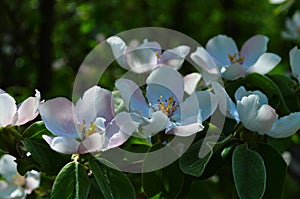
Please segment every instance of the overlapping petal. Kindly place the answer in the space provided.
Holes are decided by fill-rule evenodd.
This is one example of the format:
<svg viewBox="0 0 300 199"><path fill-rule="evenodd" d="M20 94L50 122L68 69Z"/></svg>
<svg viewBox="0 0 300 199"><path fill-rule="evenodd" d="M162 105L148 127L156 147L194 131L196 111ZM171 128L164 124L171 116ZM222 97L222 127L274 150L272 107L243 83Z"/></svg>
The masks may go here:
<svg viewBox="0 0 300 199"><path fill-rule="evenodd" d="M228 55L232 55L237 54L238 56L238 50L237 46L235 42L232 38L225 35L219 35L215 37L214 37L208 41L208 42L206 45L206 49L209 54L213 57L215 62L217 65L228 66L231 64L230 60L228 59Z"/></svg>
<svg viewBox="0 0 300 199"><path fill-rule="evenodd" d="M248 129L257 132L261 134L264 134L264 132L271 130L274 123L278 116L275 111L272 107L266 104L262 104L259 102L260 100L259 96L251 94L250 96L244 97L239 101L237 103L237 108L239 115L239 117L244 126Z"/></svg>
<svg viewBox="0 0 300 199"><path fill-rule="evenodd" d="M289 55L290 59L290 63L293 76L297 78L298 82L300 82L300 50L296 47L294 47L294 48L290 50Z"/></svg>

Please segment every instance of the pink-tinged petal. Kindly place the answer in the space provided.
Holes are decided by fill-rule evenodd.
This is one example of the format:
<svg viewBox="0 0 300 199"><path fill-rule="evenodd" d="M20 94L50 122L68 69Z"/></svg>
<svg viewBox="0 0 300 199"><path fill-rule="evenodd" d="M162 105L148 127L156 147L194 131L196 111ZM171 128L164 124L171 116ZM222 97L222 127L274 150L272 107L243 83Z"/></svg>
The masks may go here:
<svg viewBox="0 0 300 199"><path fill-rule="evenodd" d="M158 58L154 51L153 50L149 48L145 48L139 47L140 48L130 49L128 47L128 51L126 52L126 56L127 62L131 70L136 73L142 73L154 70L158 65Z"/></svg>
<svg viewBox="0 0 300 199"><path fill-rule="evenodd" d="M281 60L281 59L278 55L271 53L265 53L260 56L255 64L247 70L247 73L252 73L257 72L255 73L265 74L271 71Z"/></svg>
<svg viewBox="0 0 300 199"><path fill-rule="evenodd" d="M238 55L238 50L237 46L235 42L232 38L225 35L219 35L215 37L214 37L208 41L208 42L206 45L206 49L209 54L213 57L217 65L225 66L229 66L231 64L230 60L228 56L229 55L233 56L234 54Z"/></svg>
<svg viewBox="0 0 300 199"><path fill-rule="evenodd" d="M107 141L104 147L106 149L105 150L120 146L121 145L126 141L139 126L139 123L136 122L134 118L134 114L129 113L125 112L121 112L116 116L112 122L107 125L106 129L106 133Z"/></svg>
<svg viewBox="0 0 300 199"><path fill-rule="evenodd" d="M184 82L184 91L190 95L195 91L200 80L202 76L200 75L202 74L196 73L192 73L187 75L183 78Z"/></svg>
<svg viewBox="0 0 300 199"><path fill-rule="evenodd" d="M241 49L240 54L240 55L244 57L243 65L247 68L253 65L262 54L266 52L267 48L267 44L269 39L265 36L261 35L257 35L252 37L246 41Z"/></svg>
<svg viewBox="0 0 300 199"><path fill-rule="evenodd" d="M145 117L149 117L149 105L147 104L142 92L138 86L138 85L133 82L133 81L126 79L121 78L116 81L115 85L120 92L121 95L124 101L125 107L128 109L126 110L139 112Z"/></svg>
<svg viewBox="0 0 300 199"><path fill-rule="evenodd" d="M77 138L81 136L79 136L76 128L77 122L74 104L65 98L59 97L57 98L52 99L40 104L39 109L40 114L45 125L52 133L58 136L60 136L72 138Z"/></svg>
<svg viewBox="0 0 300 199"><path fill-rule="evenodd" d="M20 106L17 111L17 120L15 124L16 125L21 125L26 123L36 118L38 114L38 108L40 101L41 95L40 97L40 93L37 89L36 92L35 97L30 97L25 100Z"/></svg>
<svg viewBox="0 0 300 199"><path fill-rule="evenodd" d="M282 117L275 121L275 122L271 130L266 133L268 135L275 138L285 138L290 136L297 132L300 128L300 112L295 112L283 117Z"/></svg>
<svg viewBox="0 0 300 199"><path fill-rule="evenodd" d="M210 55L208 53L203 47L197 47L196 51L191 54L191 59L200 67L205 71L212 74L219 74L219 70L217 66Z"/></svg>
<svg viewBox="0 0 300 199"><path fill-rule="evenodd" d="M38 172L33 170L28 172L27 172L25 180L25 190L26 194L31 194L33 190L39 187L40 183L40 175L42 175Z"/></svg>
<svg viewBox="0 0 300 199"><path fill-rule="evenodd" d="M13 97L6 93L2 93L1 95L0 93L0 127L5 127L12 124L13 123L13 119L15 114L17 110L16 103Z"/></svg>
<svg viewBox="0 0 300 199"><path fill-rule="evenodd" d="M189 124L178 126L176 126L169 131L167 132L166 133L184 137L192 135L198 132L203 130L204 128L204 126L200 123L189 123Z"/></svg>
<svg viewBox="0 0 300 199"><path fill-rule="evenodd" d="M218 102L219 108L222 114L232 119L235 119L238 123L239 121L239 116L235 105L231 99L228 95L225 89L219 83L215 82L213 82L212 85L212 87L216 96L218 100Z"/></svg>
<svg viewBox="0 0 300 199"><path fill-rule="evenodd" d="M0 172L1 176L5 178L6 181L11 182L12 182L13 178L17 173L17 166L16 161L15 163L16 158L10 155L6 154L5 154L1 157L0 162Z"/></svg>
<svg viewBox="0 0 300 199"><path fill-rule="evenodd" d="M155 85L168 89L172 94L177 99L179 103L182 101L184 93L184 83L183 78L179 72L169 67L164 66L157 69L150 74L146 81L148 88L151 84ZM149 91L149 93L147 89L147 97L150 103L151 102L157 102L157 99L161 96L155 96L151 93L154 91ZM155 99L152 100L153 96Z"/></svg>
<svg viewBox="0 0 300 199"><path fill-rule="evenodd" d="M164 52L163 51L162 58L158 61L163 64L169 66L176 70L180 69L185 59L185 58L188 54L190 50L190 47L182 45L172 49L169 49Z"/></svg>
<svg viewBox="0 0 300 199"><path fill-rule="evenodd" d="M235 80L241 77L244 77L246 73L246 71L244 67L240 64L236 63L233 64L227 67L225 71L222 73L222 77L227 80Z"/></svg>
<svg viewBox="0 0 300 199"><path fill-rule="evenodd" d="M125 58L125 52L127 47L125 43L121 38L116 36L112 36L106 40L111 46L113 53L114 57L116 58L119 65L124 68L128 70L130 70L130 67L129 67Z"/></svg>
<svg viewBox="0 0 300 199"><path fill-rule="evenodd" d="M300 51L297 47L297 46L295 47L294 48L290 50L289 54L290 60L290 62L292 73L298 80L300 83Z"/></svg>
<svg viewBox="0 0 300 199"><path fill-rule="evenodd" d="M105 134L94 133L82 141L78 148L78 154L82 154L94 152L98 152L102 151L102 148L105 142Z"/></svg>
<svg viewBox="0 0 300 199"><path fill-rule="evenodd" d="M100 86L95 86L91 88L84 92L83 97L78 100L76 104L76 110L78 118L78 120L81 124L84 120L89 126L90 123L95 121L97 117L105 118L107 123L108 122L109 122L113 119L114 115L114 106L113 99L112 95L110 91L99 87Z"/></svg>
<svg viewBox="0 0 300 199"><path fill-rule="evenodd" d="M259 96L255 95L250 95L246 97L241 98L243 99L242 100L237 102L237 108L239 115L241 121L246 128L252 131L257 132L261 134L263 134L271 129L275 121L278 117L278 116L275 111L272 107L266 104L262 105L259 102Z"/></svg>
<svg viewBox="0 0 300 199"><path fill-rule="evenodd" d="M159 132L165 129L170 124L170 120L165 114L160 111L157 111L153 113L151 119L147 120L148 124L144 126L143 127L145 137L150 137L148 136L154 135Z"/></svg>
<svg viewBox="0 0 300 199"><path fill-rule="evenodd" d="M43 139L48 143L51 149L60 153L67 154L77 154L78 152L78 148L80 144L80 142L76 141L76 139L65 137L51 137L46 135L42 135Z"/></svg>

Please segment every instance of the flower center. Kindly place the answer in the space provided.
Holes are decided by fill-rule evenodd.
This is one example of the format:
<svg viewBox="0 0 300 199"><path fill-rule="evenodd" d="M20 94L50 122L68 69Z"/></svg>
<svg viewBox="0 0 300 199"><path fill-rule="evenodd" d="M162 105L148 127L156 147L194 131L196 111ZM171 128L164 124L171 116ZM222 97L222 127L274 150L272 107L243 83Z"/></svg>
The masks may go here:
<svg viewBox="0 0 300 199"><path fill-rule="evenodd" d="M235 53L232 55L228 54L228 57L231 63L232 64L236 63L243 64L243 63L245 59L243 56L239 56Z"/></svg>
<svg viewBox="0 0 300 199"><path fill-rule="evenodd" d="M179 106L179 105L176 104L176 99L175 101L173 96L172 96L167 99L163 100L161 99L164 97L160 96L157 100L158 104L156 104L158 108L158 112L159 111L163 112L166 116L170 117L173 116L174 112L176 111Z"/></svg>
<svg viewBox="0 0 300 199"><path fill-rule="evenodd" d="M17 186L19 186L25 184L25 177L20 175L18 172L17 174L13 176L12 181L13 184Z"/></svg>
<svg viewBox="0 0 300 199"><path fill-rule="evenodd" d="M91 122L87 127L86 122L84 119L83 122L80 126L80 129L84 136L87 137L95 133L101 133L101 129L97 126L95 122Z"/></svg>

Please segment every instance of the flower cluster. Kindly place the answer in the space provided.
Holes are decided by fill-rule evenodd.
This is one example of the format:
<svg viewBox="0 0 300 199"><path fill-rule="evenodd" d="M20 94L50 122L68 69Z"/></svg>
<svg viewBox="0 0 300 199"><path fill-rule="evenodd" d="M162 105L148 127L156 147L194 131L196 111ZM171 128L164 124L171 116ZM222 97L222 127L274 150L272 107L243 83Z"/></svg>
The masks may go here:
<svg viewBox="0 0 300 199"><path fill-rule="evenodd" d="M190 47L183 45L163 51L159 43L145 39L143 44L135 47L129 46L120 38L115 36L108 38L107 42L111 47L113 55L120 66L135 73L147 75L143 86L131 79L121 78L115 81L117 96L111 91L96 85L86 90L80 98L74 103L63 97L58 97L44 101L40 101L40 93L36 90L35 97L29 97L17 107L15 99L4 91L0 89L0 136L3 129L12 129L15 133L17 127L35 119L39 113L44 125L50 131L40 136L41 140L53 150L63 154L80 154L95 153L99 154L122 145L133 136L140 135L151 144L155 135L188 137L204 130L210 125L210 119L215 113L220 114L228 121L235 124L229 133L233 143L238 140L233 146L245 143L251 145L253 141L244 134L256 135L257 142L266 142L266 137L279 138L284 138L294 135L300 128L300 107L293 105L291 109L285 102L280 85L265 75L276 67L282 59L277 54L267 52L268 37L261 35L255 35L245 42L240 51L233 39L225 35L218 35L208 41L205 48L199 46L194 52L190 53ZM0 161L0 194L1 198L23 197L39 186L39 173L32 171L28 172L25 177L18 174L14 157L4 154ZM291 81L299 87L300 79L300 50L296 47L290 50ZM17 132L18 139L11 139L7 142L21 145L19 151L28 152L32 147L34 152L39 149L39 145L31 145L30 138L38 136L25 131ZM188 55L194 62L198 71L182 76L179 71ZM123 110L116 109L114 104L116 100L121 101L124 106ZM24 153L13 151L19 157L24 158ZM9 153L12 149L8 147L0 153ZM41 163L41 169L47 168ZM219 83L224 80L224 87Z"/></svg>

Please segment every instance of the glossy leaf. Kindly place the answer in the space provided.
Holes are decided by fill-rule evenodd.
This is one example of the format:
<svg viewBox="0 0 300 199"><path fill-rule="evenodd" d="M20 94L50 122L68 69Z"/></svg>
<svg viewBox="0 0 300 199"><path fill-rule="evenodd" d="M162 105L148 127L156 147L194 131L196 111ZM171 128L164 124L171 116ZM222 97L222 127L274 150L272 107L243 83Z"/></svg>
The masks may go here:
<svg viewBox="0 0 300 199"><path fill-rule="evenodd" d="M56 152L51 149L45 141L40 142L34 141L28 139L24 139L23 143L28 151L29 151L36 162L41 166L44 171L50 175L56 175L66 163L70 160L70 156L61 154Z"/></svg>
<svg viewBox="0 0 300 199"><path fill-rule="evenodd" d="M106 161L106 164L104 164L98 160L94 158L90 158L89 163L91 169L97 182L100 189L105 199L134 199L135 197L135 191L130 181L125 174L121 171L114 169L115 168L116 168L113 164ZM105 165L107 164L111 166L109 166ZM106 160L102 160L100 161L104 161Z"/></svg>
<svg viewBox="0 0 300 199"><path fill-rule="evenodd" d="M157 195L161 195L161 197L168 199L172 199L177 197L177 196L180 192L183 186L184 180L184 176L179 167L178 162L179 161L177 161L160 170L151 172L143 173L142 176L143 189L147 197L150 198Z"/></svg>
<svg viewBox="0 0 300 199"><path fill-rule="evenodd" d="M213 154L213 152L221 148L222 147L230 140L231 136L226 137L224 140L220 141L214 145L212 144L214 143L209 141L211 140L215 140L216 138L215 136L211 136L206 139L206 143L203 143L204 139L202 139L192 145L182 156L179 161L181 170L185 173L191 175L198 177L202 175ZM202 158L199 158L199 152L203 144L204 147L203 150L208 150L208 152L206 156Z"/></svg>
<svg viewBox="0 0 300 199"><path fill-rule="evenodd" d="M248 148L247 144L243 144L236 147L235 151L233 152L232 163L232 168L235 186L239 197L242 199L257 199L262 198L266 188L266 171L263 159L258 153Z"/></svg>
<svg viewBox="0 0 300 199"><path fill-rule="evenodd" d="M42 139L42 135L52 135L50 131L47 129L42 121L37 121L39 122L36 122L31 125L26 129L25 129L23 133L23 137L26 138L33 140L34 139Z"/></svg>
<svg viewBox="0 0 300 199"><path fill-rule="evenodd" d="M282 198L282 194L286 175L287 167L287 166L281 155L280 155L278 151L271 146L267 144L260 144L259 147L259 152L262 157L264 161L267 176L266 187L265 193L263 198L267 199L271 198L274 199L278 199Z"/></svg>
<svg viewBox="0 0 300 199"><path fill-rule="evenodd" d="M90 185L89 179L85 169L84 168L80 163L76 162L71 162L66 165L63 168L59 173L53 185L52 191L50 199L64 198L65 199L86 199L88 196Z"/></svg>

